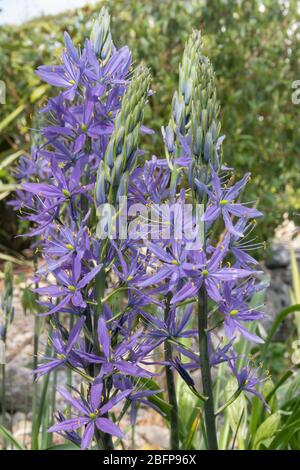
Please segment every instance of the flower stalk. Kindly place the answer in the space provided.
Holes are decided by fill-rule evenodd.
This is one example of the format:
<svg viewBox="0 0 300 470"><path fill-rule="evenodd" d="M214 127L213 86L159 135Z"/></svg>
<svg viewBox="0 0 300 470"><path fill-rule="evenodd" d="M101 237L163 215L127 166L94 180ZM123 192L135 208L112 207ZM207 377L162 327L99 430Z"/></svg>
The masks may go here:
<svg viewBox="0 0 300 470"><path fill-rule="evenodd" d="M170 448L173 450L179 450L179 417L177 400L176 391L176 386L174 374L170 364L165 367L166 382L167 384L168 401L171 406L170 417ZM171 364L173 359L172 348L172 344L167 340L164 344L164 355L165 361ZM170 293L167 297L166 304L164 312L164 319L166 323L169 317L170 311L170 306L171 296Z"/></svg>
<svg viewBox="0 0 300 470"><path fill-rule="evenodd" d="M207 316L208 312L207 305L208 304L207 293L204 287L202 286L199 291L198 298L198 327L199 349L201 358L200 363L203 392L207 399L204 403L205 417L207 440L209 450L217 450L218 448L216 428L214 406L213 388L212 385L211 370L209 358L209 347L207 329Z"/></svg>
<svg viewBox="0 0 300 470"><path fill-rule="evenodd" d="M187 442L181 431L181 418L176 393L176 373L180 375L186 386L203 404L205 416L204 434L208 449L218 449L211 369L224 362L237 381L239 389L263 399L258 390L260 379L247 368L238 368L234 345L236 332L251 341L262 341L242 324L261 318L262 312L250 308L250 299L261 287L256 281L256 261L248 254L246 236L252 229L251 219L261 215L255 208L236 202L249 179L249 173L233 185L229 169L221 166L221 137L213 69L208 59L201 54L201 34L195 31L187 43L179 72L179 86L173 97L171 118L163 133L166 157L140 161L139 134L152 132L143 125L144 110L150 93L150 73L143 65L133 71L129 47L116 48L111 37L108 13L104 8L95 23L91 37L82 48L76 48L67 32L60 66L39 66L38 75L50 85L60 88L59 94L47 102L41 127L42 141L35 146L31 160L23 159L18 173L22 182L14 207L23 210L24 219L33 226L31 233L46 264L37 269L35 290L43 315L50 316L55 326L48 339L52 352L39 364L35 361L35 379L61 368L68 369L81 380L81 388L56 388L68 407L68 417L59 411L48 432L56 432L83 449L94 448L114 450L113 436L122 441L121 419L127 412L134 430L140 405L150 407L162 414L170 413L170 447L177 451L183 441L192 446L193 435ZM186 204L195 208L187 216L187 225L198 227L197 204L204 204L204 240L185 230L178 236L179 214ZM166 391L155 384L155 373L147 366L159 363L159 372L166 376ZM127 208L126 237L119 231L118 218ZM194 372L202 376L203 394L199 393L193 377ZM34 449L39 445L39 429L33 428ZM220 324L223 328L228 342L218 342ZM147 226L145 214L153 211L156 217ZM154 358L163 347L164 361L158 361ZM40 317L36 322L36 352ZM169 229L167 236L162 236L161 226ZM210 325L209 316L221 315ZM193 320L195 311L199 320L196 329ZM35 416L37 401L34 397L32 410ZM161 398L165 391L169 404ZM211 236L221 230L222 237ZM137 218L131 223L133 213Z"/></svg>

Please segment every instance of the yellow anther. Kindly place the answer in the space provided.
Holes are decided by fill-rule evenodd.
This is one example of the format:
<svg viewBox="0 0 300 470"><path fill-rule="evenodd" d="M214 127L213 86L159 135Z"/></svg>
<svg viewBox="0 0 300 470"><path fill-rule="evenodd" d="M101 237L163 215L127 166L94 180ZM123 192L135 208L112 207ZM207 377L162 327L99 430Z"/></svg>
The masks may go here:
<svg viewBox="0 0 300 470"><path fill-rule="evenodd" d="M62 192L63 193L65 197L70 197L70 193L67 189L63 189Z"/></svg>
<svg viewBox="0 0 300 470"><path fill-rule="evenodd" d="M238 314L238 310L234 309L232 310L231 310L229 314L231 315L229 316L233 316L237 314Z"/></svg>
<svg viewBox="0 0 300 470"><path fill-rule="evenodd" d="M228 202L228 200L224 199L223 198L220 202L220 205L223 206L227 204Z"/></svg>

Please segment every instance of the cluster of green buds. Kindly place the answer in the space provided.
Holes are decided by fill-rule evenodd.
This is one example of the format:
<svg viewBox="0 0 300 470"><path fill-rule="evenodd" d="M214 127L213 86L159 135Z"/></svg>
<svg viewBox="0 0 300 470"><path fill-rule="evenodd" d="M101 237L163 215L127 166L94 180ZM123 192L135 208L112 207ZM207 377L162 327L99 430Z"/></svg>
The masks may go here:
<svg viewBox="0 0 300 470"><path fill-rule="evenodd" d="M3 294L1 298L0 311L0 338L5 344L8 325L12 322L14 317L13 296L13 271L11 262L6 262L4 269L4 290Z"/></svg>
<svg viewBox="0 0 300 470"><path fill-rule="evenodd" d="M195 159L198 165L211 163L217 170L220 161L216 161L218 152L216 152L220 135L221 125L218 118L219 112L219 106L216 95L215 77L212 65L207 57L201 56L199 62L197 73L196 85L194 91L191 118L192 152Z"/></svg>
<svg viewBox="0 0 300 470"><path fill-rule="evenodd" d="M182 61L179 67L179 84L178 91L174 92L172 103L172 109L171 118L165 132L166 154L171 168L172 168L172 164L170 160L170 156L176 156L179 150L178 139L176 136L178 130L184 137L188 134L190 126L190 122L194 89L197 77L197 73L199 58L199 52L202 46L202 39L199 31L194 31L185 45Z"/></svg>
<svg viewBox="0 0 300 470"><path fill-rule="evenodd" d="M104 158L99 167L95 192L96 206L107 202L114 204L118 198L126 195L129 175L135 167L138 147L139 132L143 121L144 110L148 96L150 83L150 74L147 68L140 66L135 71L127 89L123 97L121 108L116 116L114 126L114 130L107 147Z"/></svg>
<svg viewBox="0 0 300 470"><path fill-rule="evenodd" d="M215 77L212 65L206 56L202 56L202 39L199 31L194 31L187 42L185 48L182 61L179 68L179 90L173 95L171 120L164 132L166 156L172 173L173 184L175 185L180 172L180 165L176 160L180 155L182 148L178 134L180 133L183 138L188 138L191 154L191 162L188 173L191 187L195 177L205 183L207 182L210 164L216 171L220 166L221 142L220 133L221 127L219 119L219 106L216 95Z"/></svg>
<svg viewBox="0 0 300 470"><path fill-rule="evenodd" d="M123 208L124 199L127 195L129 176L135 168L137 159L139 135L144 115L144 110L149 93L150 81L150 74L147 68L140 66L135 71L127 89L124 94L120 110L115 117L114 130L110 139L103 159L100 163L97 174L97 179L95 187L95 204L98 221L97 230L97 235L101 238L107 236L110 230L115 230L115 225L117 218L116 214L111 214L106 203L115 207L117 203L122 202L117 213L122 212Z"/></svg>
<svg viewBox="0 0 300 470"><path fill-rule="evenodd" d="M108 60L114 47L111 35L110 26L110 16L106 8L104 6L100 12L99 16L95 21L92 30L90 39L93 49L104 65Z"/></svg>

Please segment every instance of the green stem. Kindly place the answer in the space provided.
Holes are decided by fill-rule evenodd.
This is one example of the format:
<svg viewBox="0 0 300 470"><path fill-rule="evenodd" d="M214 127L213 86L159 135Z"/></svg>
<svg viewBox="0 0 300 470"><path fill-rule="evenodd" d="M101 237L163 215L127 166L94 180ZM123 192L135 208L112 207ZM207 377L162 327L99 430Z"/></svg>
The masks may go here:
<svg viewBox="0 0 300 470"><path fill-rule="evenodd" d="M207 293L204 285L202 285L199 291L198 298L198 332L199 340L200 360L200 364L203 388L203 394L208 397L204 405L206 429L208 446L208 450L217 450L218 448L216 430L213 393L212 386L211 371L209 357L207 325L208 304Z"/></svg>
<svg viewBox="0 0 300 470"><path fill-rule="evenodd" d="M102 439L104 450L114 450L114 445L112 440L112 436L111 435L107 433L103 433L102 435ZM108 416L108 414L102 416L105 418L109 417Z"/></svg>
<svg viewBox="0 0 300 470"><path fill-rule="evenodd" d="M215 413L215 416L219 415L221 413L229 406L238 398L242 391L241 387L240 389L239 387L236 391L227 402L220 407Z"/></svg>
<svg viewBox="0 0 300 470"><path fill-rule="evenodd" d="M31 446L32 450L38 450L39 444L38 438L39 436L39 422L38 418L39 414L38 391L38 387L36 373L33 377L32 400L32 437ZM39 345L40 323L40 318L35 311L34 326L33 351L33 370L37 369L38 363L38 349ZM37 255L35 255L34 260L34 270L36 273L38 266L38 262ZM39 288L38 282L35 283L35 288Z"/></svg>
<svg viewBox="0 0 300 470"><path fill-rule="evenodd" d="M72 369L67 367L66 372L67 385L71 387L72 385ZM71 418L72 411L72 407L70 403L68 403L67 406L66 411L67 409L67 414L68 418ZM71 313L70 320L70 331L71 331L74 325L74 317Z"/></svg>
<svg viewBox="0 0 300 470"><path fill-rule="evenodd" d="M94 343L94 349L97 355L101 354L99 347L98 340L98 322L99 318L102 313L103 309L103 301L105 290L106 279L106 275L105 266L103 265L96 278L96 290L95 294L97 305L94 311L93 335ZM102 263L105 259L107 248L107 240L105 240L100 252L99 258L99 262Z"/></svg>
<svg viewBox="0 0 300 470"><path fill-rule="evenodd" d="M2 417L2 424L5 428L6 422L6 398L5 393L6 385L5 380L6 374L5 363L1 364L1 376L2 382L1 393L1 397ZM6 440L7 439L3 438L3 450L7 449L6 448Z"/></svg>
<svg viewBox="0 0 300 470"><path fill-rule="evenodd" d="M171 406L170 419L170 442L171 450L179 450L179 434L178 411L178 407L176 393L176 388L174 376L171 366L166 366L165 369L166 375L167 389L169 402ZM165 361L171 362L172 358L172 346L170 342L166 340L164 344L164 353ZM164 315L164 319L166 323L170 312L170 302L171 298L168 294Z"/></svg>
<svg viewBox="0 0 300 470"><path fill-rule="evenodd" d="M56 368L53 372L52 382L51 399L50 405L51 409L49 419L49 425L48 427L52 426L53 424L54 419L53 419L56 409L56 394L57 378L58 372ZM47 433L47 448L51 446L53 443L53 433Z"/></svg>
<svg viewBox="0 0 300 470"><path fill-rule="evenodd" d="M101 303L105 303L113 296L118 293L124 291L126 291L131 288L128 286L121 286L116 289L111 291L107 296L102 298L101 301Z"/></svg>
<svg viewBox="0 0 300 470"><path fill-rule="evenodd" d="M98 322L101 315L103 311L103 301L105 292L106 278L106 272L104 264L102 268L96 278L96 296L97 306L94 313L93 337L94 339L94 349L97 355L101 355L98 340ZM100 434L104 450L114 450L114 447L111 435L106 433L100 433ZM99 259L101 264L105 259L107 248L107 239L102 248ZM98 438L97 441L99 446ZM102 417L106 417L105 415Z"/></svg>
<svg viewBox="0 0 300 470"><path fill-rule="evenodd" d="M94 377L89 376L89 375L77 368L73 366L68 362L67 365L67 367L71 369L73 371L78 374L86 380L91 383L93 382L94 378Z"/></svg>

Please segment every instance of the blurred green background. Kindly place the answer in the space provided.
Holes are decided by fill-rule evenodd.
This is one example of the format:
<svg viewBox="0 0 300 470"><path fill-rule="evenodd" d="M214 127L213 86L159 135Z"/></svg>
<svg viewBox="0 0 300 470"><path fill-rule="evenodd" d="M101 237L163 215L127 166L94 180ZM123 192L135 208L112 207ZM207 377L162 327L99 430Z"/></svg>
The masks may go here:
<svg viewBox="0 0 300 470"><path fill-rule="evenodd" d="M293 0L288 1L230 0L153 0L149 1L125 0L111 0L53 17L43 17L20 26L2 26L0 30L0 79L5 81L7 90L7 103L0 106L0 185L13 183L11 160L17 158L20 150L27 152L30 147L34 115L44 101L53 91L40 81L34 72L38 65L57 63L61 50L64 30L68 31L76 43L83 43L84 38L89 36L93 19L103 4L107 6L111 12L113 39L118 46L128 44L132 51L135 62L144 61L152 69L154 94L146 116L146 124L155 130L156 134L144 142L149 154L161 155L163 150L161 139L160 128L168 122L171 99L177 83L178 67L185 40L193 28L202 30L204 37L204 53L210 57L214 65L217 77L218 94L222 109L223 132L226 136L224 147L225 163L236 167L240 177L244 171L252 171L252 181L245 193L245 200L258 200L259 208L266 214L258 229L265 240L270 239L286 211L292 218L300 207L300 158L299 105L292 104L292 83L300 78L300 2ZM20 229L18 219L6 205L4 197L9 193L1 192L0 205L0 245L20 251L24 246L22 239L13 237Z"/></svg>

